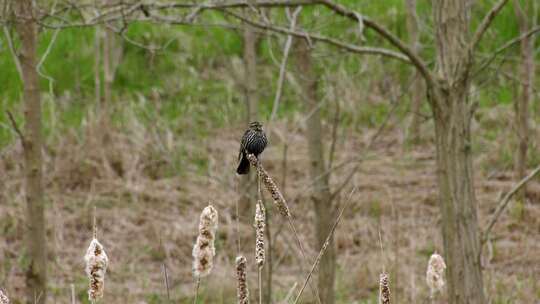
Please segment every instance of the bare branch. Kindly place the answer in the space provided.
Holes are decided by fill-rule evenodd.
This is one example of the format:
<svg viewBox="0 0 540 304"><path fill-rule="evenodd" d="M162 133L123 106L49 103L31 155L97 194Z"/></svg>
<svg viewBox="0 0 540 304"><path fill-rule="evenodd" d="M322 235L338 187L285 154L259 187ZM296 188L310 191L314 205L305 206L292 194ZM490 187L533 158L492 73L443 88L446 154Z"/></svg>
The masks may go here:
<svg viewBox="0 0 540 304"><path fill-rule="evenodd" d="M497 49L493 52L491 57L484 61L475 73L473 73L474 77L478 75L480 73L492 63L499 54L503 52L512 47L523 40L539 32L540 32L540 26L537 26L528 31L529 32L524 33L517 37L510 40Z"/></svg>
<svg viewBox="0 0 540 304"><path fill-rule="evenodd" d="M282 93L282 89L285 77L286 67L289 55L289 53L292 43L293 35L288 35L284 48L282 61L280 67L276 93L274 100L273 108L271 114L269 121L273 121L277 112ZM300 6L296 8L291 17L290 24L290 28L289 26L290 31L294 31L296 26L296 21L298 16L302 9L302 7Z"/></svg>
<svg viewBox="0 0 540 304"><path fill-rule="evenodd" d="M407 63L411 63L408 57L400 53L388 49L372 47L363 47L339 41L335 39L320 35L303 32L294 31L281 27L260 23L246 18L230 11L224 11L225 13L233 16L238 19L258 28L272 31L297 37L326 43L348 51L353 53L362 54L380 55L395 59L397 59Z"/></svg>
<svg viewBox="0 0 540 304"><path fill-rule="evenodd" d="M23 78L22 69L20 61L18 56L14 47L13 41L10 34L8 27L4 25L3 28L4 34L6 37L7 43L14 62L19 76L22 81Z"/></svg>
<svg viewBox="0 0 540 304"><path fill-rule="evenodd" d="M491 24L494 19L508 2L508 0L499 0L487 14L484 18L479 26L476 31L471 42L470 46L470 50L473 51L475 50L479 42Z"/></svg>
<svg viewBox="0 0 540 304"><path fill-rule="evenodd" d="M500 217L502 213L506 208L509 203L511 198L524 186L533 178L540 173L540 165L538 167L516 184L500 201L495 212L492 217L482 237L482 244L484 244L488 239L493 227L497 221Z"/></svg>
<svg viewBox="0 0 540 304"><path fill-rule="evenodd" d="M339 15L346 17L356 22L363 22L364 25L374 30L390 43L400 50L404 54L408 57L411 63L418 69L420 73L425 79L429 86L435 85L435 78L428 68L426 63L404 42L385 28L374 21L362 15L362 20L359 20L358 13L348 9L341 5L333 2L330 0L318 0L319 2Z"/></svg>

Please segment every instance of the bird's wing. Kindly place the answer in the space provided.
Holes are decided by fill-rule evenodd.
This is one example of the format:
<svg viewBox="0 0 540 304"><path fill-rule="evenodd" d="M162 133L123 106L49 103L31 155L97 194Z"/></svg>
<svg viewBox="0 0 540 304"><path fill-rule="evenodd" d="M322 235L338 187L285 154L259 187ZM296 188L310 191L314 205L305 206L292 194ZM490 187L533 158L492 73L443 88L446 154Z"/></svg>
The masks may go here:
<svg viewBox="0 0 540 304"><path fill-rule="evenodd" d="M240 160L245 149L246 143L247 145L247 140L248 134L250 130L249 129L245 131L242 137L239 151L238 160Z"/></svg>

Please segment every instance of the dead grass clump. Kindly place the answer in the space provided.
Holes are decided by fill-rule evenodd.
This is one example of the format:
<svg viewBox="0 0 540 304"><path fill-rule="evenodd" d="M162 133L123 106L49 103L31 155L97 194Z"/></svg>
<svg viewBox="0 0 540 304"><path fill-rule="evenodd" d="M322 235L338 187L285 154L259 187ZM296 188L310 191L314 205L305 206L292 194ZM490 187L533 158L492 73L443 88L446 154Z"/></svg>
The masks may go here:
<svg viewBox="0 0 540 304"><path fill-rule="evenodd" d="M108 264L108 258L105 252L103 247L96 238L93 238L87 250L87 252L84 258L86 262L86 273L90 281L88 293L89 295L89 300L93 303L103 297L104 291L104 281L107 268Z"/></svg>

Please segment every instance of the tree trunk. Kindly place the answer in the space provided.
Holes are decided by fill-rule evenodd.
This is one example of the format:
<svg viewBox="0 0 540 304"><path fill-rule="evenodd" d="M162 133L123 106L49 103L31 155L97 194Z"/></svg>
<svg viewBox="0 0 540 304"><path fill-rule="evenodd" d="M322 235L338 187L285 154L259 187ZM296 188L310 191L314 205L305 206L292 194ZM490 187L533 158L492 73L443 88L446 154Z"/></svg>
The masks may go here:
<svg viewBox="0 0 540 304"><path fill-rule="evenodd" d="M515 103L515 118L517 129L519 142L516 160L516 177L519 181L526 176L527 160L527 152L529 144L529 106L532 102L533 94L533 88L535 68L534 55L534 35L521 40L521 59L520 74L521 86L518 97ZM514 0L514 8L521 35L527 32L534 26L534 17L529 18L521 5L519 0ZM526 184L517 194L517 199L524 202L526 193ZM533 11L532 2L524 7L529 11Z"/></svg>
<svg viewBox="0 0 540 304"><path fill-rule="evenodd" d="M430 88L429 95L435 121L439 198L442 220L442 230L445 254L448 267L447 272L449 304L486 304L483 288L483 282L479 254L479 243L476 199L473 180L473 168L471 150L471 121L473 110L468 98L470 82L469 71L471 64L471 57L468 50L470 23L470 0L433 0L433 6L437 47L437 74L439 79L435 88Z"/></svg>
<svg viewBox="0 0 540 304"><path fill-rule="evenodd" d="M41 304L45 303L47 295L46 290L46 231L44 209L44 196L42 182L42 163L41 104L38 77L36 66L37 28L33 16L33 0L21 0L16 2L17 16L16 28L21 42L21 51L19 58L21 64L24 92L25 138L23 142L24 148L26 193L27 208L26 213L25 234L26 248L29 262L26 270L27 302Z"/></svg>
<svg viewBox="0 0 540 304"><path fill-rule="evenodd" d="M307 120L307 134L310 169L310 175L313 181L313 192L312 199L314 204L315 214L315 227L317 243L317 249L322 247L331 229L333 216L335 212L332 206L328 175L324 174L326 170L323 151L321 118L317 93L318 85L318 78L312 62L312 55L307 42L303 38L296 41L296 57L299 81L302 88L302 96L304 101L305 112L310 114ZM332 238L326 252L320 262L318 280L318 289L320 297L322 303L331 304L335 303L334 287L335 277L336 257L334 243Z"/></svg>
<svg viewBox="0 0 540 304"><path fill-rule="evenodd" d="M420 113L421 106L423 99L423 92L425 91L423 87L423 80L419 78L419 74L415 68L413 75L412 74L413 79L411 95L411 113L412 118L409 130L410 141L417 144L420 140L420 122L421 118ZM411 47L417 54L420 50L419 31L419 25L417 13L417 7L416 0L406 0L407 20L407 30L409 34Z"/></svg>
<svg viewBox="0 0 540 304"><path fill-rule="evenodd" d="M104 78L104 108L109 107L111 102L112 96L112 91L113 75L112 62L113 38L114 33L109 28L105 28L104 32L103 51L103 56ZM107 113L107 111L104 112Z"/></svg>
<svg viewBox="0 0 540 304"><path fill-rule="evenodd" d="M257 73L256 69L257 49L257 36L252 26L245 23L243 33L244 52L243 55L245 72L244 70L244 89L246 108L246 128L250 121L258 120L257 97ZM241 196L239 203L240 215L244 222L250 222L253 218L255 204L254 203L257 196L256 188L255 175L252 169L249 175L241 176L240 187L243 190Z"/></svg>

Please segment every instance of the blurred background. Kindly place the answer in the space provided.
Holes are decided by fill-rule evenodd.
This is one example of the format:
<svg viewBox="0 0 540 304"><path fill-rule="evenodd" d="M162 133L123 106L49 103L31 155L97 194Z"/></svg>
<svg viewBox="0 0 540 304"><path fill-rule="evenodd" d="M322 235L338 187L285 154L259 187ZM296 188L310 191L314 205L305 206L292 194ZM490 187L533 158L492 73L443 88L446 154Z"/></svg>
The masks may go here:
<svg viewBox="0 0 540 304"><path fill-rule="evenodd" d="M186 15L191 11L159 10L161 19L124 22L120 19L78 27L76 23L93 18L84 8L85 2L39 1L37 12L65 13L61 7L80 4L83 18L70 10L65 28L55 28L59 20L46 16L37 23L36 58L41 110L42 199L44 208L47 261L47 298L50 303L71 303L73 293L77 303L89 303L83 256L92 237L93 211L95 206L99 239L110 258L103 303L193 303L192 251L201 211L210 201L220 213L213 273L201 281L198 303L232 303L236 296L234 261L239 252L247 256L252 302L257 300L257 270L254 261L253 213L257 195L255 174L245 177L235 174L240 140L250 121L260 120L270 141L261 161L288 201L299 234L308 256L306 264L287 223L272 204L271 196L264 192L268 216L267 260L263 273L265 303L281 303L296 282L301 285L307 270L319 251L321 213L330 214L322 220L332 224L339 208L351 200L334 235L333 249L335 276L335 303L377 303L380 271L389 272L394 303L425 303L430 293L425 281L427 262L432 252L444 253L438 197L434 119L426 95L425 83L413 66L387 56L359 54L319 41L299 38L249 25L234 15L289 29L294 21L299 29L354 45L396 49L374 31L341 16L323 6L264 8L233 8L230 13L209 9L197 15L192 24L163 21ZM537 83L538 41L530 34L529 49L521 40L500 51L506 43L537 26L540 9L536 1L510 1L497 15L475 53L468 100L478 106L471 119L471 149L479 228L484 230L502 196L539 163L540 110ZM24 239L27 216L24 148L14 126L18 126L28 138L24 88L15 59L24 47L13 18L6 13L0 40L0 285L15 303L25 303L25 272L29 264L29 252ZM513 196L482 251L483 283L488 303L536 303L540 297L540 179L534 178L521 193ZM381 1L345 0L335 1L380 23L419 54L430 69L436 69L437 53L436 30L430 1L390 0ZM470 7L471 28L476 28L495 1L481 0ZM317 174L326 171L327 189L321 192ZM302 301L316 304L308 287ZM449 303L446 290L433 303ZM167 269L169 292L164 280ZM142 8L136 18L145 18Z"/></svg>

